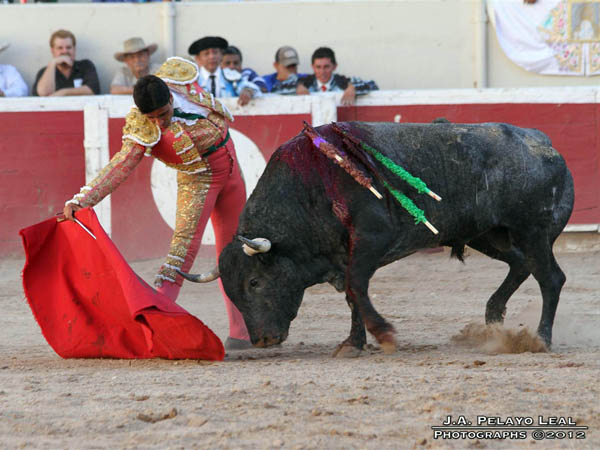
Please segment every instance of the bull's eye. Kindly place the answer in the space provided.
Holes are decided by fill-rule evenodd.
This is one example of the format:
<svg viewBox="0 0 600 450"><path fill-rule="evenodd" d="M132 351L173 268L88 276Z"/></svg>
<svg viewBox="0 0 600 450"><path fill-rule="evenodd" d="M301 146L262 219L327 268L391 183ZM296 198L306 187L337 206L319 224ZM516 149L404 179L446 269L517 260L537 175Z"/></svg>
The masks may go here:
<svg viewBox="0 0 600 450"><path fill-rule="evenodd" d="M250 286L252 287L256 287L258 284L258 280L255 278L254 278L250 280Z"/></svg>

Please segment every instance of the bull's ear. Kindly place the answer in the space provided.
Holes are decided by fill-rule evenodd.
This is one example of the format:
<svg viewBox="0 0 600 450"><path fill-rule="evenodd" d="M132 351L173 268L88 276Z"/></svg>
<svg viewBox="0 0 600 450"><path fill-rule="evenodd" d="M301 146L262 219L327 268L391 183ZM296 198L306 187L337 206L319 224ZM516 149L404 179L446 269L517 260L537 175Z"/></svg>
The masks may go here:
<svg viewBox="0 0 600 450"><path fill-rule="evenodd" d="M258 253L264 253L268 252L271 248L271 243L268 239L264 238L260 238L248 239L238 234L237 238L243 243L242 248L245 254L249 256L252 256Z"/></svg>

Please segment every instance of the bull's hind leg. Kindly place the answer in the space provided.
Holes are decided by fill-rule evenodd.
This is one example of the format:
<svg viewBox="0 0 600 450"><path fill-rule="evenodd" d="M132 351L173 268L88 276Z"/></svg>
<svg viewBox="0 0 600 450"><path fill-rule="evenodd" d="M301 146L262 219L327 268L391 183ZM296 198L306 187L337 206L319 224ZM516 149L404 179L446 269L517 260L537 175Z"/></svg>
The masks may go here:
<svg viewBox="0 0 600 450"><path fill-rule="evenodd" d="M525 267L518 264L510 265L510 269L508 275L500 286L491 296L486 305L485 319L487 324L498 323L503 323L506 312L506 304L512 295L525 280L529 277L530 273Z"/></svg>
<svg viewBox="0 0 600 450"><path fill-rule="evenodd" d="M492 258L506 262L510 268L509 272L499 288L495 291L487 302L485 316L486 324L499 323L503 323L506 312L506 304L510 298L519 287L529 276L530 272L525 265L525 260L522 253L512 245L506 250L500 250L494 247L490 242L486 240L484 236L468 243L469 246Z"/></svg>
<svg viewBox="0 0 600 450"><path fill-rule="evenodd" d="M552 329L562 287L566 281L566 277L555 260L552 250L552 244L555 239L549 239L548 233L544 230L537 230L537 232L532 233L520 239L517 244L522 250L525 256L526 265L538 282L541 290L543 301L542 313L538 328L538 333L550 349L552 338Z"/></svg>

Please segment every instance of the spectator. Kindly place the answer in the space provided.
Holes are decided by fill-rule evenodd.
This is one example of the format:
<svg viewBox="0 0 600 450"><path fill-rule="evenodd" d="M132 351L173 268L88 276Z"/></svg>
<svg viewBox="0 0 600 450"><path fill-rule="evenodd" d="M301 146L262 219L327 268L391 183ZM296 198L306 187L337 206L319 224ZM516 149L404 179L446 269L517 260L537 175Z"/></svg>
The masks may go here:
<svg viewBox="0 0 600 450"><path fill-rule="evenodd" d="M311 62L314 74L300 79L298 85L297 94L301 95L313 92L321 92L344 91L341 100L342 105L350 105L354 104L357 95L363 95L378 88L374 81L364 81L356 77L349 78L345 76L334 73L337 66L335 55L332 49L325 47L319 47L312 55Z"/></svg>
<svg viewBox="0 0 600 450"><path fill-rule="evenodd" d="M148 74L153 73L159 69L160 65L154 64L150 65L150 57L157 49L157 45L154 43L146 45L143 39L139 37L133 37L123 42L123 52L118 52L114 54L115 59L126 64L118 70L111 83L110 94L132 94L134 86L138 79Z"/></svg>
<svg viewBox="0 0 600 450"><path fill-rule="evenodd" d="M33 96L55 96L88 95L99 94L100 90L99 82L95 67L91 61L87 59L76 61L76 37L68 30L58 30L50 36L50 46L52 59L45 68L39 69L33 88Z"/></svg>
<svg viewBox="0 0 600 450"><path fill-rule="evenodd" d="M262 77L259 76L253 69L249 68L242 69L242 61L243 59L241 51L235 46L229 46L224 50L223 59L221 64L221 68L235 70L241 73L242 77L257 85L262 92L267 92L266 85Z"/></svg>
<svg viewBox="0 0 600 450"><path fill-rule="evenodd" d="M263 76L267 87L267 92L275 93L285 95L296 94L297 87L299 78L307 75L303 74L297 74L299 59L297 51L292 46L283 46L276 51L274 65L276 72Z"/></svg>
<svg viewBox="0 0 600 450"><path fill-rule="evenodd" d="M245 105L254 97L260 96L260 89L253 83L243 78L239 72L229 69L223 69L220 67L223 57L223 52L228 47L228 43L224 38L208 36L197 40L190 45L188 53L193 56L200 69L198 78L198 82L202 88L211 93L216 97L239 97L238 104Z"/></svg>
<svg viewBox="0 0 600 450"><path fill-rule="evenodd" d="M20 74L14 66L6 64L0 64L0 97L13 97L28 96L28 88ZM6 49L10 45L7 43L0 43L0 53Z"/></svg>

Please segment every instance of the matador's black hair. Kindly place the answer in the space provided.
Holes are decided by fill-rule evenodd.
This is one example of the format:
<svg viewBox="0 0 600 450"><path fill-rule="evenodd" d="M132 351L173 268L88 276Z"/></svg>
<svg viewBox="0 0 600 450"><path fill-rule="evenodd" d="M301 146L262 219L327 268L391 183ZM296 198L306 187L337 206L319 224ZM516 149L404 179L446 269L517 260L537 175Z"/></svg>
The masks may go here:
<svg viewBox="0 0 600 450"><path fill-rule="evenodd" d="M170 92L168 87L164 81L155 75L148 75L139 79L135 85L133 95L135 104L143 114L146 114L164 106L170 101Z"/></svg>

